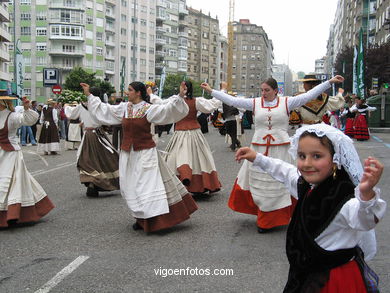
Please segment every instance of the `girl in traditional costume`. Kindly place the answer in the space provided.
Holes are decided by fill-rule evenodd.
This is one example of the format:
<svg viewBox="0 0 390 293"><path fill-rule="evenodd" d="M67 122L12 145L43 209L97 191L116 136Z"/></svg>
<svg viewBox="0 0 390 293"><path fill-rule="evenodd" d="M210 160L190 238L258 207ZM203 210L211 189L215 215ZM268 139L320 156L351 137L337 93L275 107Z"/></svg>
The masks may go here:
<svg viewBox="0 0 390 293"><path fill-rule="evenodd" d="M196 194L200 194L208 192L212 193L220 190L221 186L210 147L201 131L201 127L197 119L197 115L198 111L205 113L211 113L217 109L220 105L219 101L215 99L206 99L201 97L193 98L193 89L191 81L183 81L180 86L185 88L186 92L184 100L189 108L188 115L175 124L175 131L165 150L165 159L170 169L174 171L181 181L186 187L189 192Z"/></svg>
<svg viewBox="0 0 390 293"><path fill-rule="evenodd" d="M306 125L299 129L291 139L290 154L297 159L297 167L278 159L268 157L249 148L243 148L237 151L236 160L246 159L253 162L253 167L266 172L286 186L290 192L298 201L287 232L286 247L287 256L290 264L288 279L284 292L319 292L323 293L340 292L353 293L378 292L378 276L364 263L376 254L375 226L384 216L386 204L380 197L380 190L376 187L383 170L383 165L373 157L368 157L364 162L364 171L351 139L339 130L326 124Z"/></svg>
<svg viewBox="0 0 390 293"><path fill-rule="evenodd" d="M7 227L15 224L24 223L35 222L48 213L54 208L54 206L43 189L28 171L25 165L22 152L18 142L17 134L17 129L23 126L31 126L38 120L39 116L36 112L29 108L29 101L24 99L24 111L20 113L15 113L12 102L13 97L5 96L0 96L0 227Z"/></svg>
<svg viewBox="0 0 390 293"><path fill-rule="evenodd" d="M84 133L77 154L77 167L79 171L80 182L87 187L86 195L90 197L97 197L100 191L110 191L119 190L119 154L106 135L100 122L90 114L87 102L82 102L74 107L65 104L65 113L68 119L73 120L81 120L84 127Z"/></svg>
<svg viewBox="0 0 390 293"><path fill-rule="evenodd" d="M42 153L46 155L50 153L54 155L60 150L60 142L58 128L58 117L57 110L53 107L56 103L50 98L47 103L43 108L41 113L40 122L42 124L42 128L40 136L38 143L37 152Z"/></svg>
<svg viewBox="0 0 390 293"><path fill-rule="evenodd" d="M137 219L132 229L142 229L147 232L152 232L168 228L187 220L198 207L185 188L169 168L161 157L152 138L151 129L151 122L157 125L177 122L187 115L188 107L184 101L185 89L181 88L179 95L171 97L165 104L149 104L145 85L140 82L132 82L128 88L128 96L129 102L124 102L118 105L111 105L102 103L99 98L91 95L87 84L81 84L88 99L88 107L91 114L104 125L114 125L122 122L123 134L119 162L120 190L132 214Z"/></svg>
<svg viewBox="0 0 390 293"><path fill-rule="evenodd" d="M277 96L278 90L276 79L270 78L261 84L262 97L256 98L238 99L219 91L212 90L210 86L205 83L200 86L224 103L235 107L253 111L255 123L255 133L252 139L251 146L255 151L263 153L264 155L280 159L286 162L292 162L291 158L287 151L290 143L288 132L290 111L303 105L309 101L318 97L318 95L330 88L332 83L342 82L343 78L341 76L337 76L317 86L306 93L292 97L281 97ZM268 174L252 167L251 162L245 161L242 166L239 172L231 193L228 204L231 209L238 212L257 215L257 222L258 232L263 233L274 227L286 225L289 223L294 207L295 201L283 185L275 180Z"/></svg>

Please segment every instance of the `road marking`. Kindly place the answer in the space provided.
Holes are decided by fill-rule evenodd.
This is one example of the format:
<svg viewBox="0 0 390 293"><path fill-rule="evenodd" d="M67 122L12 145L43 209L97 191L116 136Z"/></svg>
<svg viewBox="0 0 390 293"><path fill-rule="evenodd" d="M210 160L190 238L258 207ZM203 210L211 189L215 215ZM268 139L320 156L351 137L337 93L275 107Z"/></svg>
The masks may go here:
<svg viewBox="0 0 390 293"><path fill-rule="evenodd" d="M56 286L76 269L84 262L90 257L88 256L78 256L74 261L64 268L58 273L50 280L39 289L33 293L47 293Z"/></svg>
<svg viewBox="0 0 390 293"><path fill-rule="evenodd" d="M377 141L382 143L387 147L390 148L390 144L386 143L384 143L385 142L381 139L373 135L372 134L372 138Z"/></svg>
<svg viewBox="0 0 390 293"><path fill-rule="evenodd" d="M22 153L26 153L35 155L39 157L43 162L46 166L49 166L47 162L42 156L35 152L31 151L25 151Z"/></svg>
<svg viewBox="0 0 390 293"><path fill-rule="evenodd" d="M75 162L69 162L65 164L61 164L61 165L51 169L45 170L39 170L29 173L33 176L36 176L45 174L51 172L61 169L65 167L69 167L74 165L77 163Z"/></svg>

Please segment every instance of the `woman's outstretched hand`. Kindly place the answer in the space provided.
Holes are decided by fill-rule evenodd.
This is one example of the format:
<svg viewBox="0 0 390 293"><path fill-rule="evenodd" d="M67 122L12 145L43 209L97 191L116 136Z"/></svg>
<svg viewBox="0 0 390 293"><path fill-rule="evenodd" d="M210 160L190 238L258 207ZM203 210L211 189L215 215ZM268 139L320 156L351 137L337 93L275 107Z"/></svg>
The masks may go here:
<svg viewBox="0 0 390 293"><path fill-rule="evenodd" d="M243 147L239 149L238 149L235 155L235 157L236 161L241 162L241 160L246 159L251 162L253 162L256 158L257 153L252 149L248 147Z"/></svg>
<svg viewBox="0 0 390 293"><path fill-rule="evenodd" d="M210 84L204 82L204 83L201 84L202 90L203 88L206 92L210 93L212 92L212 88L208 85Z"/></svg>
<svg viewBox="0 0 390 293"><path fill-rule="evenodd" d="M87 97L91 94L90 91L90 86L88 84L84 83L80 83L80 85L83 89L84 93Z"/></svg>
<svg viewBox="0 0 390 293"><path fill-rule="evenodd" d="M380 163L376 158L372 157L368 157L364 162L364 172L359 185L359 189L361 194L361 199L367 201L372 199L375 195L373 188L378 182L380 178L383 171L383 164Z"/></svg>
<svg viewBox="0 0 390 293"><path fill-rule="evenodd" d="M342 83L344 81L344 77L341 76L341 75L337 75L335 76L328 81L332 84L335 83L335 84L338 83Z"/></svg>

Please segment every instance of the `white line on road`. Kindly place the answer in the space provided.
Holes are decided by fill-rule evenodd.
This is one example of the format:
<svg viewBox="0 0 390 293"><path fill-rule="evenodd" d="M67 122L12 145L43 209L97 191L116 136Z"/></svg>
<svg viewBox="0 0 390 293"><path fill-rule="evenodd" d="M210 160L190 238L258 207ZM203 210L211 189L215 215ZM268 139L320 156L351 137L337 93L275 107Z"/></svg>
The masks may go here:
<svg viewBox="0 0 390 293"><path fill-rule="evenodd" d="M31 151L25 151L22 153L26 153L35 155L39 157L43 162L47 167L48 165L47 161L42 157L42 156L35 152Z"/></svg>
<svg viewBox="0 0 390 293"><path fill-rule="evenodd" d="M36 172L31 172L32 177L33 176L36 176L44 174L58 170L63 168L66 167L72 166L76 164L76 162L68 162L68 163L61 165L51 169L45 170L41 171L43 170L34 171Z"/></svg>
<svg viewBox="0 0 390 293"><path fill-rule="evenodd" d="M47 293L56 286L76 269L84 262L90 257L88 256L78 256L74 261L64 268L58 273L50 280L39 289L33 293Z"/></svg>

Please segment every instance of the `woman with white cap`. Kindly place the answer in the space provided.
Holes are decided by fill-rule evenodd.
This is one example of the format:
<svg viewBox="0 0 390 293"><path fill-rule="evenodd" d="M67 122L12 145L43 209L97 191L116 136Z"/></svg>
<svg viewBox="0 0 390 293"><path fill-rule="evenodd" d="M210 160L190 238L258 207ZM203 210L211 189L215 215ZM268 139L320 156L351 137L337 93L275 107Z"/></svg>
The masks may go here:
<svg viewBox="0 0 390 293"><path fill-rule="evenodd" d="M17 98L2 95L0 94L0 228L6 227L21 223L35 222L48 213L54 206L43 189L39 184L31 175L26 168L21 150L16 133L18 128L22 126L31 126L37 121L39 116L36 112L29 108L29 100L23 100L24 111L20 113L15 113L12 100Z"/></svg>

